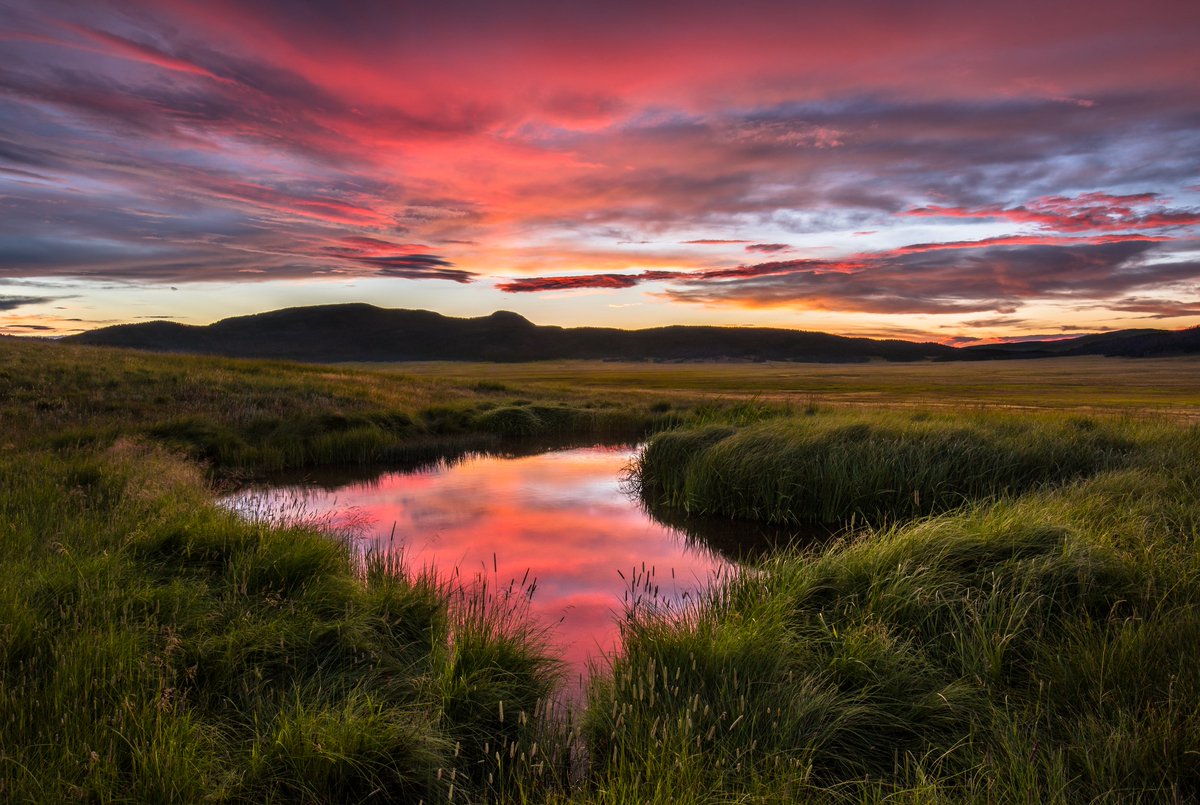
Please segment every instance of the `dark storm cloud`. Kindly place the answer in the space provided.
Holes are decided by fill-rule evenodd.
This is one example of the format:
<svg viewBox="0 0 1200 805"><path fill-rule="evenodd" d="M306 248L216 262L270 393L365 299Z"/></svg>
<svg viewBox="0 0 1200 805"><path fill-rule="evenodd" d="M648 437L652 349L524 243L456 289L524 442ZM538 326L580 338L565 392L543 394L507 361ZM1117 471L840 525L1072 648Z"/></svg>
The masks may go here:
<svg viewBox="0 0 1200 805"><path fill-rule="evenodd" d="M21 307L45 302L53 300L42 297L12 296L0 295L0 311L10 311Z"/></svg>

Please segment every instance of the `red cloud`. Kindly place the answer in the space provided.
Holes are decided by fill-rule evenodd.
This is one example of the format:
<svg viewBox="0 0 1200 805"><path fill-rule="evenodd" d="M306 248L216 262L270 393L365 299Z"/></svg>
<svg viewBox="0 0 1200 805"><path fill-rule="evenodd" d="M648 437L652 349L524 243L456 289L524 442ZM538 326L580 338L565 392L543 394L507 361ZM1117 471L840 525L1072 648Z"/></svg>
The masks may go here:
<svg viewBox="0 0 1200 805"><path fill-rule="evenodd" d="M1159 287L1200 278L1200 261L1150 261L1156 242L1136 237L1126 240L1110 237L1099 243L1080 239L1070 245L983 246L979 249L880 253L847 271L823 270L823 266L796 266L790 272L780 265L758 277L715 283L687 280L664 294L675 301L755 307L801 306L806 308L877 313L958 313L991 311L1013 313L1030 300L1107 298L1138 289Z"/></svg>
<svg viewBox="0 0 1200 805"><path fill-rule="evenodd" d="M300 196L266 186L243 182L231 182L226 187L212 186L209 191L215 196L264 208L275 211L331 223L355 226L384 226L394 224L394 218L369 207L321 195Z"/></svg>
<svg viewBox="0 0 1200 805"><path fill-rule="evenodd" d="M499 290L510 293L520 293L579 288L627 288L653 281L680 281L696 285L711 282L757 278L803 272L815 275L834 273L846 274L889 263L899 258L933 252L960 250L987 250L1005 247L1064 247L1090 245L1151 244L1173 240L1167 237L1132 234L1089 237L1064 237L1031 235L1003 236L972 241L912 244L885 251L864 253L840 260L798 259L693 271L646 271L629 274L600 274L525 278L497 284Z"/></svg>
<svg viewBox="0 0 1200 805"><path fill-rule="evenodd" d="M670 271L535 278L511 281L497 287L509 293L585 287L627 288L651 281L669 281L677 284L664 295L675 301L732 304L750 307L793 305L823 309L883 313L1015 312L1028 299L1078 296L1104 296L1200 277L1200 265L1197 261L1150 263L1145 259L1161 238L1137 235L1082 238L1019 236L942 244L920 244L838 260L792 260L686 272ZM1162 311L1160 305L1147 312Z"/></svg>
<svg viewBox="0 0 1200 805"><path fill-rule="evenodd" d="M1102 244L1125 242L1145 242L1150 243L1172 241L1172 237L1133 234L1087 237L1067 237L1036 235L1022 235L1000 236L973 241L955 241L912 244L896 248L889 253L893 254L912 254L924 252L1009 246Z"/></svg>
<svg viewBox="0 0 1200 805"><path fill-rule="evenodd" d="M800 270L810 270L818 273L836 271L847 271L862 267L863 263L840 261L796 260L771 262L727 268L690 271L653 270L630 274L615 274L611 273L570 276L538 277L514 280L498 284L497 289L510 293L519 293L580 288L629 288L646 282L669 281L682 281L690 283L742 279L790 273Z"/></svg>
<svg viewBox="0 0 1200 805"><path fill-rule="evenodd" d="M592 275L545 277L514 280L496 285L499 290L510 293L536 292L569 289L592 288L626 288L635 286L642 281L641 275L601 274Z"/></svg>
<svg viewBox="0 0 1200 805"><path fill-rule="evenodd" d="M1184 301L1186 300L1136 297L1128 297L1108 306L1111 310L1144 314L1143 318L1161 319L1200 316L1200 300Z"/></svg>
<svg viewBox="0 0 1200 805"><path fill-rule="evenodd" d="M378 256L399 253L421 253L431 251L431 246L417 243L401 243L368 236L345 236L337 239L335 243L324 248L329 255L354 258Z"/></svg>
<svg viewBox="0 0 1200 805"><path fill-rule="evenodd" d="M1160 207L1152 210L1138 209L1158 200L1158 195L1154 193L1115 195L1099 192L1092 192L1073 197L1055 196L1041 197L1025 205L1009 208L990 207L972 208L933 205L906 211L907 215L936 217L997 219L1033 224L1046 229L1069 232L1145 229L1195 225L1200 224L1200 212L1192 210L1171 210Z"/></svg>
<svg viewBox="0 0 1200 805"><path fill-rule="evenodd" d="M94 48L60 40L46 40L50 42L68 47L79 47L83 49L115 56L149 65L217 80L226 79L200 65L186 59L179 58L154 47L103 31L69 23L58 23L64 28L98 44L100 48Z"/></svg>

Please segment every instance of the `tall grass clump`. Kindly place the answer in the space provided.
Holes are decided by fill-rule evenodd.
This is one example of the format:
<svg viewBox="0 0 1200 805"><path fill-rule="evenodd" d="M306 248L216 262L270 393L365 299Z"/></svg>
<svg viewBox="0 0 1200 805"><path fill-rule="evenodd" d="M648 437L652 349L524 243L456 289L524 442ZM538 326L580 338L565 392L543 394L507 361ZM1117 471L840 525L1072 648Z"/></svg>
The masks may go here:
<svg viewBox="0 0 1200 805"><path fill-rule="evenodd" d="M460 770L474 787L511 797L558 789L564 782L553 760L555 748L546 738L553 718L551 707L563 667L551 646L547 629L532 622L527 609L534 587L515 584L497 585L495 580L478 576L451 589L451 608L455 622L444 661L434 682L458 756L469 759Z"/></svg>
<svg viewBox="0 0 1200 805"><path fill-rule="evenodd" d="M778 555L723 581L681 613L644 604L625 613L623 645L604 681L592 687L586 725L593 766L588 797L593 801L874 801L1117 802L1196 801L1200 792L1200 680L1193 654L1200 631L1200 474L1195 459L1200 430L1170 427L1142 437L1122 467L1011 498L972 504L950 513L849 535L819 555Z"/></svg>
<svg viewBox="0 0 1200 805"><path fill-rule="evenodd" d="M1042 485L1067 481L1119 465L1135 444L1130 429L1095 420L991 415L922 417L880 413L872 415L835 413L770 420L742 427L718 424L663 433L652 438L638 459L633 478L649 504L683 509L689 512L783 523L843 523L853 518L875 523L945 511L972 501L1022 493Z"/></svg>
<svg viewBox="0 0 1200 805"><path fill-rule="evenodd" d="M539 724L531 718L555 684L557 667L511 612L502 614L444 582L377 557L361 560L347 540L301 527L246 521L215 507L197 468L172 455L125 441L102 453L6 455L0 464L0 650L0 797L7 801L265 802L476 801L497 796L504 786L487 749L534 745ZM493 713L501 700L512 715L498 725Z"/></svg>

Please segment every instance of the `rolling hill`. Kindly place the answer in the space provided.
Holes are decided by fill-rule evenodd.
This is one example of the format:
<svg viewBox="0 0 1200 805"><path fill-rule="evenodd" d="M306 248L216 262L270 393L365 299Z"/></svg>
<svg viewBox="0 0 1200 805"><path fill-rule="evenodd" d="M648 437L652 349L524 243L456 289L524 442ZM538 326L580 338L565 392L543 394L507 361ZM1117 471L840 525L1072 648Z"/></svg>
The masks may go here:
<svg viewBox="0 0 1200 805"><path fill-rule="evenodd" d="M962 351L976 358L1030 358L1084 356L1095 355L1113 357L1164 357L1200 353L1200 326L1183 330L1129 329L1056 340L1039 340L965 347Z"/></svg>
<svg viewBox="0 0 1200 805"><path fill-rule="evenodd" d="M514 313L501 311L479 318L455 318L424 310L384 309L365 303L292 308L222 320L206 326L193 326L161 321L111 326L68 337L70 342L163 351L322 362L432 360L526 361L550 359L647 360L781 360L824 362L859 362L874 359L909 361L952 357L956 350L938 344L875 340L782 329L699 326L673 326L634 330L612 328L539 326Z"/></svg>
<svg viewBox="0 0 1200 805"><path fill-rule="evenodd" d="M703 360L841 362L1027 358L1066 355L1162 355L1200 352L1200 327L1185 331L1133 330L1055 341L1038 341L960 348L896 340L881 340L784 329L701 326L672 326L633 330L611 328L538 326L516 313L501 311L479 318L455 318L424 310L386 309L367 304L340 304L286 309L225 319L203 327L160 321L105 327L66 338L69 342L159 351L320 362L436 360L523 361L558 359L694 361Z"/></svg>

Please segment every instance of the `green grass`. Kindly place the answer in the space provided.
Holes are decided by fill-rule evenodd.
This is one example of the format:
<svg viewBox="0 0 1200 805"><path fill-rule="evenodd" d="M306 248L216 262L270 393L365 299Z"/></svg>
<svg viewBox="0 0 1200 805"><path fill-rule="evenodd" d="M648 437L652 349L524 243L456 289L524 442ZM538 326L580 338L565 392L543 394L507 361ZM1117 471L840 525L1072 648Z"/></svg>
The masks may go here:
<svg viewBox="0 0 1200 805"><path fill-rule="evenodd" d="M1195 428L1148 437L1124 468L884 529L851 535L818 555L776 557L711 590L707 598L676 614L647 603L626 614L623 655L613 660L610 682L593 687L587 732L596 759L594 801L716 800L1089 802L1192 801L1200 796L1200 679L1193 658L1200 632L1200 506L1199 433Z"/></svg>
<svg viewBox="0 0 1200 805"><path fill-rule="evenodd" d="M326 465L357 465L418 460L458 449L496 446L509 437L550 436L636 436L674 421L672 413L652 409L658 397L632 400L615 396L609 399L516 388L473 380L421 380L388 372L270 362L184 356L149 355L136 352L31 342L10 338L0 340L0 413L5 447L50 446L66 451L100 449L122 437L137 436L174 448L222 473L261 472Z"/></svg>
<svg viewBox="0 0 1200 805"><path fill-rule="evenodd" d="M0 592L0 793L6 801L340 801L472 801L505 788L499 765L484 748L533 744L537 708L554 686L559 669L541 636L495 607L487 590L459 590L428 576L413 576L383 557L358 558L347 542L304 528L267 527L216 508L197 468L159 450L121 442L99 454L69 457L28 453L0 461L0 551L6 580ZM498 725L491 716L497 706L508 708L508 720Z"/></svg>
<svg viewBox="0 0 1200 805"><path fill-rule="evenodd" d="M1189 359L987 365L873 367L563 365L354 369L159 355L0 339L0 799L5 801L186 802L1186 802L1200 799L1200 462L1200 431L1185 418L1200 397ZM621 652L600 663L576 715L565 722L551 707L560 670L548 634L529 626L523 590L436 580L310 527L240 519L213 505L213 475L401 459L514 438L655 432L635 478L656 505L769 521L855 523L834 542L767 556L678 609L656 598L648 579L634 579Z"/></svg>
<svg viewBox="0 0 1200 805"><path fill-rule="evenodd" d="M680 508L690 513L789 523L846 523L853 519L876 523L945 511L969 502L1010 495L1124 466L1138 443L1162 431L1153 426L1082 417L988 414L813 413L805 416L768 419L745 426L721 425L670 431L653 437L639 456L635 479L650 505Z"/></svg>

